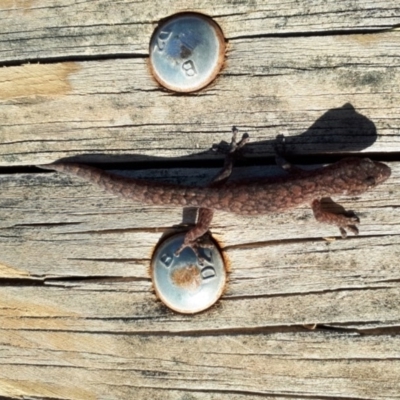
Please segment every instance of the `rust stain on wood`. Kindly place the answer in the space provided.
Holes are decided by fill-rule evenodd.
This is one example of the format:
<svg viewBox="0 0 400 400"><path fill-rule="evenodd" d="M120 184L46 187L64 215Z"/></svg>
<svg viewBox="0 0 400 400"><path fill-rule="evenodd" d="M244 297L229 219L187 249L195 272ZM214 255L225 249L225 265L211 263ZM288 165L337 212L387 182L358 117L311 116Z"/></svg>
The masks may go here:
<svg viewBox="0 0 400 400"><path fill-rule="evenodd" d="M79 64L72 62L67 63L51 64L29 64L18 67L10 67L0 69L0 99L10 99L22 97L41 96L60 96L69 93L72 89L69 79L70 75L80 70Z"/></svg>

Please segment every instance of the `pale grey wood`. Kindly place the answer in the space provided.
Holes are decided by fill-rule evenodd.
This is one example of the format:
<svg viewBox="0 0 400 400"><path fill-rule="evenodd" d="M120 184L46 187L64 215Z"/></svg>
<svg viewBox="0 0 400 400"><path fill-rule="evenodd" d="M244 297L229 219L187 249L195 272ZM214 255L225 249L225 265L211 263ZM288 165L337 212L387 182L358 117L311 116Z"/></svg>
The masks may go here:
<svg viewBox="0 0 400 400"><path fill-rule="evenodd" d="M314 223L310 209L303 208L287 214L248 219L217 212L211 230L221 244L230 266L229 283L221 301L207 312L193 316L176 315L157 301L151 286L148 267L154 246L165 232L182 221L182 210L144 207L120 200L78 180L50 173L0 175L0 397L10 398L223 400L323 398L399 399L399 305L399 163L391 163L394 173L388 183L358 199L336 198L344 207L358 211L362 221L360 237L333 241L337 229ZM0 4L0 61L9 66L0 70L0 165L8 167L49 162L62 157L80 156L81 161L153 161L158 157L187 157L203 160L215 157L214 153L201 154L214 143L229 141L232 124L249 131L252 140L249 156L272 156L276 134L285 134L289 154L366 152L381 153L399 151L399 30L398 4L397 0L327 2L323 0L229 2L108 2L5 0ZM228 40L227 61L218 79L201 93L178 97L160 89L148 73L148 40L159 19L187 8L216 17ZM151 170L137 175L183 182L205 183L214 172L170 169L162 173ZM343 330L342 334L319 331L318 327ZM304 332L302 325L317 325L317 330ZM237 172L246 177L248 168ZM34 62L20 67L21 62Z"/></svg>
<svg viewBox="0 0 400 400"><path fill-rule="evenodd" d="M218 399L277 398L291 399L297 397L398 399L400 391L398 376L400 372L399 351L399 338L394 336L360 336L348 334L333 334L316 332L243 334L229 336L223 335L184 336L156 335L114 335L107 333L90 333L57 331L19 331L17 335L13 331L1 330L0 352L8 357L0 362L0 395L14 395L16 386L16 375L23 384L18 386L19 396L53 397L79 399L106 399L131 398L134 392L136 399L148 399L157 389L169 399Z"/></svg>
<svg viewBox="0 0 400 400"><path fill-rule="evenodd" d="M73 283L59 281L40 286L11 286L2 288L2 306L4 310L0 318L1 325L4 329L23 330L49 330L60 329L84 332L113 332L158 333L162 332L181 333L231 332L236 329L257 329L263 327L278 327L315 324L324 325L353 324L369 324L369 329L374 323L376 327L393 326L398 328L399 324L400 291L398 287L388 288L384 285L377 289L334 289L312 294L307 293L279 295L251 295L235 298L225 296L212 308L201 314L185 316L174 313L169 310L156 299L149 281L134 280L130 281L106 279L102 282L80 281Z"/></svg>
<svg viewBox="0 0 400 400"><path fill-rule="evenodd" d="M248 2L237 2L223 1L212 3L199 0L191 1L165 1L155 3L151 0L110 2L106 0L91 2L77 2L64 0L36 2L32 0L6 0L1 3L0 16L3 22L1 27L0 56L2 61L31 60L38 60L81 56L85 57L105 55L142 56L147 54L151 35L158 21L178 12L187 11L195 11L214 17L221 26L227 39L232 40L239 37L253 37L266 35L313 34L332 32L373 31L392 28L400 23L397 0L378 0L374 2L363 0L344 0L340 2L326 2L322 0L309 0L300 2L284 1L278 2L259 0Z"/></svg>
<svg viewBox="0 0 400 400"><path fill-rule="evenodd" d="M149 268L152 251L164 231L181 221L181 210L147 207L106 194L100 189L79 179L53 173L31 174L2 178L1 226L2 277L33 279L32 284L39 278L83 277L79 282L45 281L46 286L28 287L22 290L6 289L2 292L10 301L8 308L15 310L15 304L29 303L29 299L50 302L52 311L68 305L67 315L97 315L94 325L79 322L74 329L105 330L123 329L107 318L126 318L143 314L151 316L151 321L139 319L129 328L150 331L167 329L174 330L230 329L239 326L250 328L262 326L305 324L316 322L325 324L352 323L356 322L390 326L399 324L398 254L399 250L398 177L399 164L392 163L393 175L387 182L350 203L361 212L365 226L361 224L361 236L345 240L322 239L320 232L337 232L312 221L310 210L304 209L285 214L248 218L218 212L211 228L226 253L231 272L227 290L218 307L184 322L170 312L165 320L165 308L156 300L151 287ZM170 171L169 180L191 181L195 177ZM4 327L16 322L8 316L0 325ZM138 176L155 175L155 171L142 171ZM19 318L20 329L28 329L23 319ZM54 324L47 316L43 322L35 321L43 328L42 322ZM238 170L237 176L246 175L246 171ZM104 279L85 282L90 277ZM32 311L41 306L32 304ZM107 319L99 324L98 317Z"/></svg>
<svg viewBox="0 0 400 400"><path fill-rule="evenodd" d="M34 277L53 276L130 276L148 278L148 267L154 247L166 232L182 223L182 209L178 208L144 206L106 193L96 186L62 174L45 172L37 174L21 174L0 177L2 192L0 200L0 215L2 263L10 268L2 275L12 277L24 273ZM211 231L228 256L234 273L244 267L245 272L250 259L255 271L273 271L290 269L294 274L303 265L308 265L317 272L325 263L339 273L337 285L343 284L343 277L339 271L348 268L350 279L360 269L363 278L353 285L362 285L361 281L369 276L374 267L381 266L383 271L394 274L385 280L396 279L396 264L400 218L398 203L400 187L398 178L400 169L399 163L391 163L392 177L385 183L355 199L343 198L334 199L345 208L355 210L361 218L360 236L330 241L329 237L338 237L338 228L317 223L310 208L306 207L286 213L249 217L217 212L212 222ZM168 175L162 170L145 170L128 174L140 178L190 184L205 184L216 172L205 175L204 170L169 170ZM275 173L277 169L261 168L236 168L233 179ZM303 284L309 285L308 274L304 274L302 283L296 284L292 291L298 292ZM289 282L298 282L291 279L282 281L276 290L283 290ZM326 286L315 286L306 290L326 290ZM345 265L342 261L350 258L356 260ZM372 252L368 254L364 250L370 247ZM267 275L261 279L272 279ZM192 219L184 223L194 223Z"/></svg>
<svg viewBox="0 0 400 400"><path fill-rule="evenodd" d="M254 155L273 156L275 136L282 134L289 138L287 151L297 154L336 152L361 152L398 151L400 122L398 113L400 76L400 31L368 35L241 39L232 44L227 55L227 66L215 83L200 93L188 96L175 96L159 90L150 75L145 59L116 60L36 65L0 69L0 118L2 122L0 129L0 166L45 163L64 157L87 155L86 160L107 161L110 156L118 156L117 160L148 160L147 156L162 157L177 157L197 154L222 140L229 141L232 124L249 131L253 144L249 146Z"/></svg>

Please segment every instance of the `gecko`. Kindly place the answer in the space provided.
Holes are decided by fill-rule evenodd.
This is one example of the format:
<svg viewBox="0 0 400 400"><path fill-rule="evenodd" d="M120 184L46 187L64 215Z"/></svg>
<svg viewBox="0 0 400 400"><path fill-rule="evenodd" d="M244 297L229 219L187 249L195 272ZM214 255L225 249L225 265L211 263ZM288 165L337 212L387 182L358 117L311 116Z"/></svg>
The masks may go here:
<svg viewBox="0 0 400 400"><path fill-rule="evenodd" d="M337 226L343 238L347 237L347 231L357 235L359 219L355 213L336 214L323 209L321 200L327 197L344 195L349 196L358 196L386 181L391 176L391 168L385 164L365 158L349 157L327 166L312 170L304 170L286 165L288 172L286 176L260 178L237 181L229 181L234 157L248 140L248 134L243 135L242 140L236 144L236 130L234 126L230 150L220 173L215 177L210 185L205 187L187 186L168 183L161 183L119 176L91 166L76 163L58 162L36 166L43 169L47 169L78 177L86 181L93 183L111 193L142 204L157 206L195 207L199 209L196 223L185 235L183 245L174 253L177 257L185 247L190 247L197 253L196 249L202 236L208 232L215 211L226 211L234 214L258 216L264 214L284 212L309 204L317 221Z"/></svg>

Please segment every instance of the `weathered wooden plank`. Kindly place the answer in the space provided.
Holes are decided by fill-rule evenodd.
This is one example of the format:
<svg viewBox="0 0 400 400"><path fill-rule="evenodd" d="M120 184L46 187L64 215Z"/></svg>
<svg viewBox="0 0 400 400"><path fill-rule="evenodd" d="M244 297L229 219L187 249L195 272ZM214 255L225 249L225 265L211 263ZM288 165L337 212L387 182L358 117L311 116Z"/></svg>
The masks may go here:
<svg viewBox="0 0 400 400"><path fill-rule="evenodd" d="M289 325L315 322L327 325L357 325L361 329L369 329L373 327L398 325L400 304L396 293L399 274L397 266L399 243L391 240L377 241L376 239L344 249L337 246L317 245L307 242L300 245L284 245L243 250L228 251L227 256L231 263L231 271L224 300L250 299L239 307L233 303L222 303L221 319L229 318L232 324L224 328L233 328L242 324L246 327L277 325ZM52 307L56 309L61 306L60 314L64 315L64 305L81 301L88 306L78 312L88 316L101 314L97 318L112 318L118 314L123 320L135 316L140 320L144 315L156 321L156 326L139 325L138 330L162 330L166 325L164 307L156 301L151 285L148 269L149 259L127 258L112 254L108 259L95 253L95 245L91 256L83 255L73 258L78 246L64 243L65 250L60 245L56 250L61 254L53 253L49 258L45 247L35 242L28 243L36 248L36 252L28 256L16 251L12 265L26 262L27 268L9 266L4 272L1 268L3 278L26 278L21 284L34 284L40 280L39 271L46 277L57 276L64 279L46 280L46 285L67 288L55 292L45 287L30 288L27 292L16 281L18 296L12 291L8 308L15 310L18 304L31 304L33 314L42 307L31 300L36 299L40 303L54 297L59 300ZM175 328L202 330L211 323L210 329L220 329L221 320L200 321L185 327L179 318ZM121 326L103 322L89 329L121 330ZM58 318L57 314L43 317L40 327L52 328L51 317ZM91 296L100 309L94 310L87 305L87 296ZM97 246L98 252L102 253L102 247L114 246L110 240ZM0 326L14 325L14 319L7 317ZM242 321L242 313L247 315L252 308L252 318ZM30 327L29 316L20 327L26 329ZM393 313L383 313L382 307L393 307ZM102 316L102 307L110 311L106 316ZM270 310L280 310L277 314L269 315ZM76 325L67 318L66 325ZM6 295L6 288L1 288L2 296ZM106 291L108 296L94 294ZM1 245L2 250L9 251L8 247ZM76 326L83 329L81 320ZM88 247L82 239L84 249ZM366 291L373 288L379 291ZM332 293L325 297L324 292ZM308 292L315 294L307 297ZM76 289L81 294L75 295ZM377 302L373 307L370 302Z"/></svg>
<svg viewBox="0 0 400 400"><path fill-rule="evenodd" d="M398 88L400 84L399 30L375 35L328 36L305 38L261 38L252 40L238 39L229 51L227 67L214 85L202 92L192 96L175 96L159 90L149 74L148 67L144 59L38 65L30 65L0 69L0 120L0 165L32 164L49 162L59 158L85 154L98 161L107 161L106 156L118 155L117 160L145 159L149 156L174 157L192 155L209 148L212 143L228 139L232 124L249 131L253 141L259 143L250 147L254 155L272 155L275 136L281 133L288 137L287 151L298 154L337 152L382 151L399 151L398 132L400 121L397 105L400 101Z"/></svg>
<svg viewBox="0 0 400 400"><path fill-rule="evenodd" d="M229 284L220 303L202 314L190 316L174 314L157 301L147 271L153 248L164 232L182 220L182 210L152 209L120 200L78 180L55 174L9 174L0 177L0 397L14 398L201 399L223 400L311 398L398 399L400 302L398 257L400 253L399 163L391 163L393 175L389 182L357 199L337 199L344 207L356 210L362 221L360 237L331 241L337 230L314 222L309 209L252 219L218 213L211 227L230 263ZM10 66L0 70L0 166L29 165L79 155L82 161L154 161L158 157L189 156L204 160L215 155L197 153L222 140L229 140L231 125L249 130L253 144L249 145L250 156L273 155L273 140L278 133L287 136L286 151L296 154L399 151L399 31L391 28L400 24L397 0L327 2L323 0L291 1L213 2L199 0L191 2L87 2L7 0L0 3L0 61ZM214 16L228 38L227 62L217 82L196 95L175 96L160 89L150 76L147 64L149 37L160 18L188 8ZM148 171L136 174L181 182L205 182L214 172L188 170ZM347 333L298 332L300 324L315 324L341 328ZM59 60L71 62L14 66L22 62ZM365 332L365 337L348 333L349 328ZM248 168L237 171L246 177Z"/></svg>
<svg viewBox="0 0 400 400"><path fill-rule="evenodd" d="M227 39L232 40L238 37L291 34L313 34L331 32L388 29L399 25L400 21L397 0L357 1L347 0L326 3L322 0L309 0L296 3L288 0L279 2L260 0L248 2L237 2L223 1L212 3L203 0L187 1L165 1L155 4L151 1L129 1L111 2L104 0L94 2L46 1L23 0L19 1L6 0L1 2L0 9L1 25L0 57L1 61L38 60L81 56L85 57L105 55L123 55L134 56L147 54L151 35L158 21L177 12L188 11L200 12L214 17L221 26Z"/></svg>
<svg viewBox="0 0 400 400"><path fill-rule="evenodd" d="M22 330L41 330L56 331L60 330L86 332L116 332L155 333L164 332L179 333L183 332L190 333L215 332L228 330L315 324L330 325L355 323L379 326L399 326L400 289L395 285L391 288L383 283L380 288L373 289L361 288L339 288L335 287L320 293L300 293L252 295L235 297L224 296L215 306L203 313L195 315L179 315L169 310L157 300L152 290L150 281L111 279L105 279L99 282L88 280L73 282L58 281L40 286L26 286L11 285L2 287L0 325L3 329ZM314 278L308 275L309 281Z"/></svg>
<svg viewBox="0 0 400 400"><path fill-rule="evenodd" d="M54 173L6 175L0 177L2 192L0 200L1 254L0 262L12 269L7 272L18 277L22 270L34 277L49 276L132 276L148 278L148 265L154 246L168 230L182 221L182 209L145 206L119 198L81 180ZM253 260L255 270L267 266L285 270L296 264L319 268L329 259L329 265L339 267L342 256L357 259L351 268L350 276L355 274L358 267L367 277L375 265L385 262L387 272L394 271L398 240L400 221L398 202L400 187L400 167L398 163L391 163L392 177L384 184L356 199L335 199L346 208L356 210L361 218L360 237L332 242L320 238L339 235L337 228L317 223L308 207L287 213L248 217L219 212L215 215L211 229L214 235L226 252L234 268L243 268L247 260ZM128 174L139 178L156 179L190 184L206 182L208 178L202 170L177 170L144 170ZM233 178L266 175L262 168L237 168ZM370 251L376 252L374 257L365 253L364 248L374 245ZM190 224L194 221L185 217L183 221ZM266 172L272 173L277 169L265 168ZM297 259L297 254L302 254L303 259ZM386 253L381 253L381 248L386 248ZM278 256L282 251L286 256Z"/></svg>
<svg viewBox="0 0 400 400"><path fill-rule="evenodd" d="M348 334L306 333L267 333L255 335L178 336L158 335L123 335L35 331L16 331L1 330L0 395L15 397L49 397L79 399L111 398L149 399L148 395L158 390L169 399L195 398L202 399L234 399L261 398L273 399L277 396L286 399L297 397L398 399L400 391L398 376L400 372L399 351L399 338L394 336L360 336Z"/></svg>
<svg viewBox="0 0 400 400"><path fill-rule="evenodd" d="M166 228L180 221L180 210L169 211L137 205L104 193L94 186L60 174L46 173L2 177L1 232L1 252L2 276L9 278L26 278L28 285L43 277L83 277L81 281L47 281L52 287L2 288L2 300L12 312L0 318L0 326L16 329L52 329L63 320L68 329L107 331L125 329L142 331L224 329L309 323L361 323L395 325L399 323L398 257L400 216L398 212L399 164L392 163L393 177L374 191L366 193L353 207L360 210L365 224L360 237L346 240L326 241L317 238L327 227L311 222L310 210L300 210L287 214L259 217L255 220L218 212L212 228L217 239L221 242L229 260L231 272L227 291L219 305L207 313L189 319L167 312L152 293L148 269L152 250ZM109 322L110 318L133 319L130 323ZM99 282L85 281L90 277L104 278ZM154 175L154 171L142 171L141 175ZM32 320L31 313L42 316ZM20 308L23 316L16 317ZM179 174L174 180L185 178Z"/></svg>

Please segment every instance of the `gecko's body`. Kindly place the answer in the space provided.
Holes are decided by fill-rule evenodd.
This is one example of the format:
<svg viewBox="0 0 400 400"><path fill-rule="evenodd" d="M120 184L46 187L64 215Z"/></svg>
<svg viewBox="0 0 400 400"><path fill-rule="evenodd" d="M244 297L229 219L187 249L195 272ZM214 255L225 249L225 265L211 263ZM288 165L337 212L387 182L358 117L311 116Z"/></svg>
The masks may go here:
<svg viewBox="0 0 400 400"><path fill-rule="evenodd" d="M212 187L193 187L159 183L143 180L128 178L109 173L99 169L85 165L70 163L57 163L39 166L41 168L55 170L70 175L77 176L87 181L94 183L109 192L139 203L160 206L178 206L182 207L191 206L225 211L245 215L258 215L289 210L305 204L310 204L316 199L340 195L359 195L385 181L390 175L390 168L384 164L372 161L366 158L346 158L332 165L322 168L274 178L263 178L237 182L227 182L223 185Z"/></svg>
<svg viewBox="0 0 400 400"><path fill-rule="evenodd" d="M341 195L359 195L383 182L390 176L391 170L387 165L364 158L346 158L338 162L326 167L310 171L303 171L289 174L284 177L257 179L238 182L226 182L219 185L206 187L194 187L160 183L118 176L90 166L71 163L57 163L39 166L41 168L55 170L70 175L76 176L93 183L111 193L139 203L158 206L174 206L183 207L192 206L200 208L198 223L186 235L184 244L178 253L186 246L193 246L196 240L208 230L212 219L214 210L221 210L244 215L257 215L283 212L306 204L310 204L318 221L338 226L343 237L347 236L346 228L355 234L359 233L356 227L359 221L355 215L349 216L341 214L335 214L322 209L320 199L326 197Z"/></svg>

